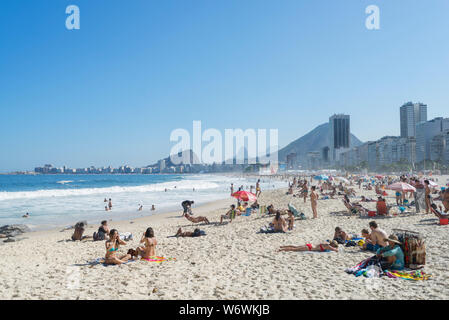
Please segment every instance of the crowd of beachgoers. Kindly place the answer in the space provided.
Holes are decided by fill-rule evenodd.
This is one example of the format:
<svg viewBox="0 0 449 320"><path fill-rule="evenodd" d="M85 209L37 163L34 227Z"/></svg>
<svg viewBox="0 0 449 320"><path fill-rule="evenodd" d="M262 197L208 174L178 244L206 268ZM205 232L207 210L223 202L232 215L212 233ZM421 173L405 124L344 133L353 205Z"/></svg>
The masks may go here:
<svg viewBox="0 0 449 320"><path fill-rule="evenodd" d="M345 175L333 176L320 174L308 176L302 175L283 176L287 188L267 191L261 190L259 177L254 186L230 186L229 199L196 208L194 199L181 202L179 212L122 222L104 220L96 231L82 221L76 224L73 231L65 229L63 235L71 231L71 236L61 240L61 234L47 232L4 248L26 253L34 247L33 259L38 262L39 242L58 239L53 251L44 245L46 257L59 253L57 261L67 268L64 257L83 270L83 279L91 279L77 290L59 296L52 289L64 286L64 281L44 290L42 286L28 294L20 290L22 280L15 277L3 279L4 289L0 289L0 296L7 298L73 298L77 293L79 298L106 298L117 297L133 298L151 295L137 288L126 289L129 281L125 281L120 293L92 292L92 285L98 284L99 276L86 269L115 265L119 274L136 267L142 278L152 277L144 272L145 265L163 265L172 272L179 270L190 281L199 278L212 280L208 285L202 282L200 286L169 290L170 282L163 274L154 276L148 283L158 282L162 292L155 286L151 298L213 298L309 298L313 299L332 298L372 298L377 294L359 293L357 297L349 290L334 288L340 296L331 297L323 292L336 278L335 269L354 274L360 270L360 260L364 265L376 265L381 272L406 278L405 271L426 269L434 247L427 245L427 262L412 266L404 249L404 239L396 230L407 230L421 234L425 238L439 236L439 232L429 232L429 228L437 228L446 221L449 208L449 189L446 176L400 175ZM31 265L9 254L5 260L6 264L40 274L37 279L44 277L39 271L42 261L33 269ZM257 292L270 285L276 279L284 284L271 292ZM344 254L348 252L357 253L357 261L346 255L335 258L332 252ZM426 214L435 219L425 219L432 223L418 226ZM302 259L290 252L317 253L317 255L303 255ZM239 289L229 287L231 279L242 285ZM297 277L291 274L298 267L305 275ZM312 281L310 272L318 272L323 275ZM402 299L408 294L396 292L392 295ZM433 266L432 273L435 278L441 271ZM64 253L64 246L70 253L77 252L71 257ZM284 255L289 255L294 260L286 263ZM334 273L330 279L326 275L331 269ZM16 282L16 295L10 281ZM296 281L296 287L284 281ZM440 236L434 243L447 239ZM430 278L423 276L413 280L422 280ZM236 276L244 274L245 281ZM180 277L171 275L174 282ZM75 243L82 243L76 250ZM119 232L123 227L128 232Z"/></svg>

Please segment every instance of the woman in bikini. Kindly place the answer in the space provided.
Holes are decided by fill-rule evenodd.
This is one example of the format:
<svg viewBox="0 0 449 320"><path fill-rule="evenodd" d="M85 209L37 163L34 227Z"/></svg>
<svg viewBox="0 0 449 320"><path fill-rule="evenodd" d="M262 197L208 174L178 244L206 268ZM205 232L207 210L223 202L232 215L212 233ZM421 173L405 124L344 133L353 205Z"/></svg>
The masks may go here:
<svg viewBox="0 0 449 320"><path fill-rule="evenodd" d="M338 244L335 240L329 243L324 243L313 246L312 244L308 244L301 246L281 246L279 250L277 251L311 251L326 252L333 251L338 252Z"/></svg>
<svg viewBox="0 0 449 320"><path fill-rule="evenodd" d="M144 246L140 246L136 248L137 253L141 256L141 258L147 259L151 257L156 255L155 252L155 246L157 245L157 241L154 235L154 231L150 226L143 235L140 241L140 243L144 243Z"/></svg>
<svg viewBox="0 0 449 320"><path fill-rule="evenodd" d="M317 218L317 202L318 196L315 191L316 187L314 186L312 186L311 189L310 197L312 210L313 214L313 219Z"/></svg>
<svg viewBox="0 0 449 320"><path fill-rule="evenodd" d="M119 257L116 256L116 252L118 249L120 244L122 245L126 245L126 242L125 242L120 239L118 231L116 229L112 229L109 234L109 238L110 239L105 242L106 250L105 260L105 264L118 265L127 261L131 259L131 255L127 254Z"/></svg>

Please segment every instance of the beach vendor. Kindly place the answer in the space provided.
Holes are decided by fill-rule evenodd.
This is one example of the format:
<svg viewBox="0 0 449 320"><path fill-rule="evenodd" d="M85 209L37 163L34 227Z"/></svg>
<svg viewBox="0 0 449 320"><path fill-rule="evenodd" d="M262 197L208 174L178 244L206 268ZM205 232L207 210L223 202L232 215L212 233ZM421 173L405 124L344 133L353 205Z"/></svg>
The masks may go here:
<svg viewBox="0 0 449 320"><path fill-rule="evenodd" d="M380 261L383 270L400 270L404 269L404 254L400 246L401 242L399 242L398 237L394 235L391 235L383 240L389 244L385 247L379 248L376 253L377 257L383 259Z"/></svg>

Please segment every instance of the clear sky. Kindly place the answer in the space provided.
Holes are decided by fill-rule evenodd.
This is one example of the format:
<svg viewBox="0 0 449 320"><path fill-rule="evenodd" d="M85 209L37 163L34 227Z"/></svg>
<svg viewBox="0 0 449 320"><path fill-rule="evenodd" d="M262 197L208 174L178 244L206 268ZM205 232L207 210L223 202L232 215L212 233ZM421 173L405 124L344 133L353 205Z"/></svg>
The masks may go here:
<svg viewBox="0 0 449 320"><path fill-rule="evenodd" d="M374 140L386 135L399 135L399 106L408 101L428 103L428 117L449 116L449 0L173 0L1 0L0 7L0 171L24 170L48 163L78 167L128 164L134 166L148 165L167 155L174 144L169 141L171 131L179 127L192 131L192 120L201 120L204 128L278 128L280 148L324 122L334 113L351 114L351 130L361 141ZM81 30L67 30L65 8L71 4L80 6ZM367 30L365 7L373 4L380 7L380 30Z"/></svg>

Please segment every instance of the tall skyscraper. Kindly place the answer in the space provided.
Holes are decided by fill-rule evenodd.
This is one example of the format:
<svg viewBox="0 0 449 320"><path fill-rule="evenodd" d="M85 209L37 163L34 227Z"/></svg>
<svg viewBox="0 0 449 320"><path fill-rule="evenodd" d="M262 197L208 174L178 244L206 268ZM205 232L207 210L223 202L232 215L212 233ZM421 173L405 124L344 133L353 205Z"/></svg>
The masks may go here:
<svg viewBox="0 0 449 320"><path fill-rule="evenodd" d="M416 103L408 102L400 107L400 123L401 137L405 138L408 137L416 137L416 124L421 123L419 122L427 121L427 105L420 103Z"/></svg>
<svg viewBox="0 0 449 320"><path fill-rule="evenodd" d="M330 130L329 135L330 161L338 161L338 154L345 151L349 149L350 145L350 116L342 114L335 114L329 118Z"/></svg>

